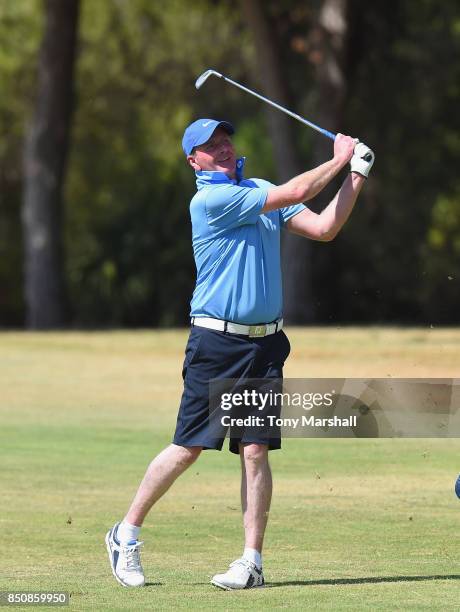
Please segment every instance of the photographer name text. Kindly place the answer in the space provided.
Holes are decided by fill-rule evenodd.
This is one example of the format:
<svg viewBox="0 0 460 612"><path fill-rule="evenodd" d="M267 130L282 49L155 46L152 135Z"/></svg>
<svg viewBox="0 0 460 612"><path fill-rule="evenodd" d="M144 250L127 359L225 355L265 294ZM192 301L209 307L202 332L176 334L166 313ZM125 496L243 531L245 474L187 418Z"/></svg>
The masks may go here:
<svg viewBox="0 0 460 612"><path fill-rule="evenodd" d="M357 423L357 415L351 415L350 417L342 418L336 416L324 418L303 415L297 418L279 417L272 415L268 415L264 417L260 416L250 416L243 418L235 418L225 414L221 419L222 426L227 427L264 427L268 425L270 427L285 427L295 429L299 427L356 427Z"/></svg>

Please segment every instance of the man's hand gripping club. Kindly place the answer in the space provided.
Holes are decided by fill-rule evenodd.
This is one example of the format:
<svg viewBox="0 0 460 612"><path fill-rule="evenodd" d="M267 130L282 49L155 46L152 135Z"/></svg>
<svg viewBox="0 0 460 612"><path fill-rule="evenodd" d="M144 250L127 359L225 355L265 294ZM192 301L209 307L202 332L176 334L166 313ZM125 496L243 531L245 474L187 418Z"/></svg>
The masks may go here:
<svg viewBox="0 0 460 612"><path fill-rule="evenodd" d="M354 153L350 161L350 171L359 174L365 178L367 178L372 167L375 159L375 154L368 146L358 141L354 149Z"/></svg>

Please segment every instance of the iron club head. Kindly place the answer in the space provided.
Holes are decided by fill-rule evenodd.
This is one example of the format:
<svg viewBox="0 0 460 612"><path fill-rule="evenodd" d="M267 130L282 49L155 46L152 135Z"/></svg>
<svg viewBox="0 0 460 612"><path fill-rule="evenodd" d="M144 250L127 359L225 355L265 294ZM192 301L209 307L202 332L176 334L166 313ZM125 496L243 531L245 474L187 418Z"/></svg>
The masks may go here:
<svg viewBox="0 0 460 612"><path fill-rule="evenodd" d="M197 89L199 89L210 76L213 75L222 78L221 74L211 69L209 69L200 75L197 79L195 83L196 90Z"/></svg>

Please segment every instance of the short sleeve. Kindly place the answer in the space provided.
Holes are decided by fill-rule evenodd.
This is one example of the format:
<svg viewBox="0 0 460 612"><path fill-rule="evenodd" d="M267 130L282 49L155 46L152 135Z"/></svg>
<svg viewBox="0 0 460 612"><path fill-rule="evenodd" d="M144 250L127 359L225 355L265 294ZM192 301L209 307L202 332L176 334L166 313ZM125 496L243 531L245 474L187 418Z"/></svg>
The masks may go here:
<svg viewBox="0 0 460 612"><path fill-rule="evenodd" d="M221 229L228 229L248 224L255 224L265 203L267 196L267 190L259 187L248 187L233 185L224 185L213 189L207 194L205 202L206 214L209 225Z"/></svg>
<svg viewBox="0 0 460 612"><path fill-rule="evenodd" d="M290 206L284 207L278 210L280 225L282 227L293 217L304 210L306 207L304 204L300 203ZM269 188L275 187L275 185L266 180L256 178L258 179L249 179L252 181L259 187L266 188L268 193Z"/></svg>
<svg viewBox="0 0 460 612"><path fill-rule="evenodd" d="M279 209L281 225L283 226L293 217L307 208L304 204L297 204Z"/></svg>

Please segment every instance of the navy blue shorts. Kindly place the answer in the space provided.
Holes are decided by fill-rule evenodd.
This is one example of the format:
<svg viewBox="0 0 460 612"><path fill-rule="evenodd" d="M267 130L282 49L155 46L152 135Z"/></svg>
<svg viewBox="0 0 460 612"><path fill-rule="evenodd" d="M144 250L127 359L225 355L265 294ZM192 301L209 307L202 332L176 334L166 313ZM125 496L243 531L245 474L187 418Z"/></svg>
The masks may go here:
<svg viewBox="0 0 460 612"><path fill-rule="evenodd" d="M173 444L188 447L200 446L206 449L222 450L225 432L216 437L209 427L210 412L209 391L209 381L213 379L266 379L282 379L284 363L290 353L290 343L283 331L261 338L250 338L246 336L231 334L194 326L191 330L186 348L182 374L184 382L184 389L179 410ZM280 437L273 437L273 432L269 433L258 428L249 428L239 429L235 438L230 430L230 451L239 454L239 443L252 443L267 444L270 450L282 447Z"/></svg>

